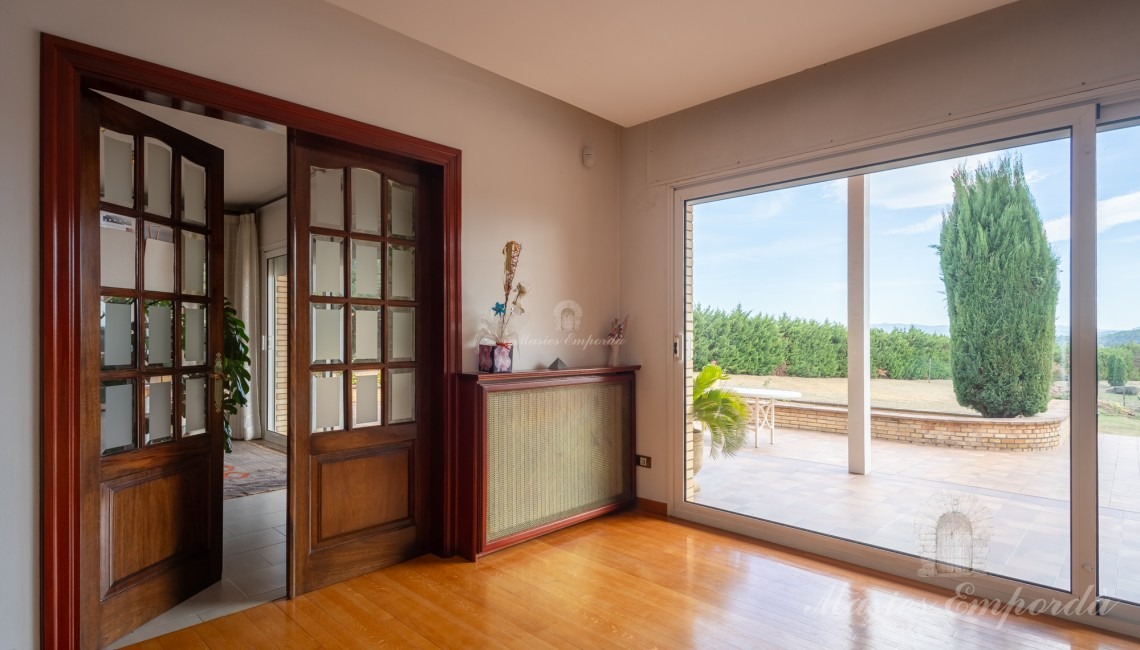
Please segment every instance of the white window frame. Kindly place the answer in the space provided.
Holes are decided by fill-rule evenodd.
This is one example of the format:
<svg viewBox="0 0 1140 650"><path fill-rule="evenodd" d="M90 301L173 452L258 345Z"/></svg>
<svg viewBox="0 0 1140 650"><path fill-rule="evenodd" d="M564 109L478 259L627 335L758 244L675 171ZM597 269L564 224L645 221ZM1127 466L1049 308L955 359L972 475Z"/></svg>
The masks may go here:
<svg viewBox="0 0 1140 650"><path fill-rule="evenodd" d="M986 574L971 576L974 597L1007 600L1016 597L1028 603L1038 598L1074 609L1058 612L1061 617L1140 637L1140 607L1116 603L1107 615L1088 614L1090 595L1098 596L1096 350L1096 139L1098 122L1140 115L1140 95L1134 94L1118 96L1099 121L1100 105L1088 97L1066 104L1022 109L1019 114L963 120L882 141L822 151L729 174L671 185L672 203L671 307L673 330L681 339L683 354L673 358L668 405L668 507L673 516L833 558L954 591L962 581L945 577L920 577L921 558L823 534L690 503L685 501L685 355L691 354L692 342L685 340L685 273L686 209L689 205L796 185L845 178L861 179L879 170L946 158L945 151L955 156L1013 146L1038 134L1067 130L1071 135L1071 325L1072 333L1070 498L1072 559L1071 592L1029 584L1010 578ZM867 276L863 260L868 247L863 194L850 187L848 232L862 235L848 239L848 279L849 337L867 336ZM863 401L867 393L849 379L850 397ZM856 408L848 413L853 431L866 414ZM851 465L849 470L862 473L874 468ZM868 373L851 372L850 377L869 377ZM857 449L857 442L849 439L850 449ZM851 206L853 197L864 205Z"/></svg>
<svg viewBox="0 0 1140 650"><path fill-rule="evenodd" d="M276 381L275 372L271 365L274 360L269 353L270 349L276 350L276 342L272 340L275 335L270 315L274 304L270 301L274 298L269 295L269 260L287 255L287 249L284 245L262 249L260 270L261 279L259 283L262 296L263 313L260 315L263 320L261 347L262 355L262 373L261 390L264 396L261 403L263 424L263 438L278 445L284 445L287 437L275 431L274 422L270 408L274 401L274 385Z"/></svg>

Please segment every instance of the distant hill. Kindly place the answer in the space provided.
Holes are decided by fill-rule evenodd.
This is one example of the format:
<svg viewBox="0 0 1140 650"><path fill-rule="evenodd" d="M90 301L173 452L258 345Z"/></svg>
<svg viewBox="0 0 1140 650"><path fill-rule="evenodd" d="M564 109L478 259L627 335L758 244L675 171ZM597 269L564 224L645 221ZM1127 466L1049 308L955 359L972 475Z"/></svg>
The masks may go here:
<svg viewBox="0 0 1140 650"><path fill-rule="evenodd" d="M1104 331L1098 332L1098 343L1103 346L1109 347L1123 345L1130 343L1140 343L1140 328L1136 328L1131 330L1117 331Z"/></svg>
<svg viewBox="0 0 1140 650"><path fill-rule="evenodd" d="M923 332L948 336L949 334L949 325L928 325L904 323L880 323L871 325L871 329L880 329L885 331L902 330L907 330L913 327Z"/></svg>
<svg viewBox="0 0 1140 650"><path fill-rule="evenodd" d="M1123 345L1130 343L1140 343L1140 327L1129 330L1098 330L1098 345L1108 347ZM879 329L887 331L898 330L906 330L912 327L927 333L949 336L949 325L930 325L903 323L878 323L870 325L872 329ZM1057 324L1056 329L1056 341L1061 344L1067 344L1070 340L1070 326Z"/></svg>

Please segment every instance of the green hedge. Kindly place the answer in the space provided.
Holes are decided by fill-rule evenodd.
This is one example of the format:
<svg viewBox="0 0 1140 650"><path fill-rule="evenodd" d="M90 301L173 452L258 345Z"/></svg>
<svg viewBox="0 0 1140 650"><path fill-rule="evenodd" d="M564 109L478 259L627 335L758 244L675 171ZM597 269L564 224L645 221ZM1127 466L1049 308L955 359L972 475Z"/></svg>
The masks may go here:
<svg viewBox="0 0 1140 650"><path fill-rule="evenodd" d="M694 311L694 368L701 368L714 360L730 374L764 375L784 375L802 377L847 377L847 330L843 324L746 312L739 306L729 312L697 305ZM946 379L950 377L950 338L911 328L907 330L871 330L871 359L874 376L901 379Z"/></svg>

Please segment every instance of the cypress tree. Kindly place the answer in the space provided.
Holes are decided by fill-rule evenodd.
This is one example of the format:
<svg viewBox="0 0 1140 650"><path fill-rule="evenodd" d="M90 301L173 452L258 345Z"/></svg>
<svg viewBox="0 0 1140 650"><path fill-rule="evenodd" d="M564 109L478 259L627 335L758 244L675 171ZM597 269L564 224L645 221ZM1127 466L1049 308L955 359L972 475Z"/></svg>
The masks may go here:
<svg viewBox="0 0 1140 650"><path fill-rule="evenodd" d="M951 371L958 403L974 409L986 417L1012 417L1035 414L1046 410L1050 391L1052 355L1055 338L1055 314L1058 291L1058 259L1048 242L1040 215L1027 184L1020 158L1005 157L995 164L981 165L972 174L960 167L952 175L954 190L952 206L944 214L938 250L950 321L951 339Z"/></svg>

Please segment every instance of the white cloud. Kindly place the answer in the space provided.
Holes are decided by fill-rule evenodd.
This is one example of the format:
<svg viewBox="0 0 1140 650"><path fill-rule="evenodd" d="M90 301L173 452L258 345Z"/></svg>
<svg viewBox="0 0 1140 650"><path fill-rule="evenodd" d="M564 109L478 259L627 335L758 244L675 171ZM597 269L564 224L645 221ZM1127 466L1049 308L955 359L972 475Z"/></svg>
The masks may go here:
<svg viewBox="0 0 1140 650"><path fill-rule="evenodd" d="M826 254L830 251L844 251L845 239L825 237L789 237L774 241L770 241L745 248L711 251L707 253L695 252L694 264L706 265L729 266L740 269L758 260L768 260L780 258L805 258L814 254Z"/></svg>
<svg viewBox="0 0 1140 650"><path fill-rule="evenodd" d="M878 173L872 175L870 198L873 206L897 210L944 206L949 205L953 198L953 186L950 181L953 171L963 165L969 170L976 169L980 164L993 162L1006 152L995 151L983 154L910 166Z"/></svg>
<svg viewBox="0 0 1140 650"><path fill-rule="evenodd" d="M847 178L842 178L823 183L822 190L822 194L829 202L846 204L848 195Z"/></svg>
<svg viewBox="0 0 1140 650"><path fill-rule="evenodd" d="M1098 202L1098 209L1097 218L1098 232L1102 232L1118 225L1140 221L1140 191L1114 197Z"/></svg>
<svg viewBox="0 0 1140 650"><path fill-rule="evenodd" d="M1051 243L1056 243L1066 241L1070 239L1070 228L1071 218L1067 215L1057 219L1048 221L1044 223L1044 227L1047 238Z"/></svg>
<svg viewBox="0 0 1140 650"><path fill-rule="evenodd" d="M1140 221L1140 191L1138 191L1102 200L1097 203L1097 232L1102 233L1116 226ZM1070 230L1071 220L1069 214L1065 216L1049 221L1044 224L1049 241L1055 243L1069 240L1071 236Z"/></svg>
<svg viewBox="0 0 1140 650"><path fill-rule="evenodd" d="M941 227L943 216L940 214L935 214L921 221L920 221L886 231L887 235L908 235L924 233L934 230Z"/></svg>

